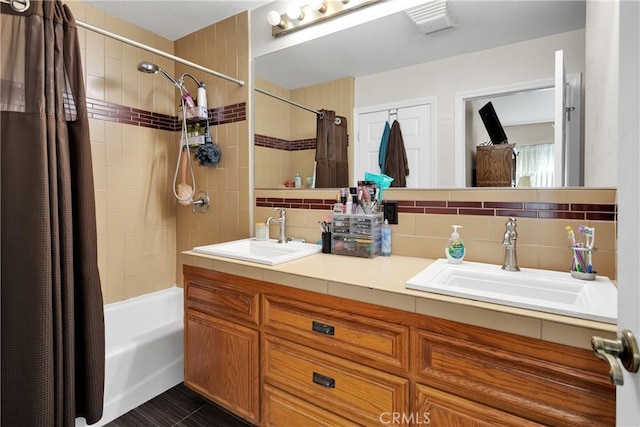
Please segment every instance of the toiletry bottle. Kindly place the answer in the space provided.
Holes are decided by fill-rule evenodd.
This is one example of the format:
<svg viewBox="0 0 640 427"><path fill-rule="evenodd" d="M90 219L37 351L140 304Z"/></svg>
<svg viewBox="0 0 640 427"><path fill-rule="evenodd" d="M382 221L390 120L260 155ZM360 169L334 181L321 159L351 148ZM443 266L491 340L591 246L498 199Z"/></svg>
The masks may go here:
<svg viewBox="0 0 640 427"><path fill-rule="evenodd" d="M294 178L294 184L295 188L301 188L301 177L299 173L296 173L295 177Z"/></svg>
<svg viewBox="0 0 640 427"><path fill-rule="evenodd" d="M202 83L198 86L197 93L197 103L198 107L202 107L207 108L207 103L206 88L204 83Z"/></svg>
<svg viewBox="0 0 640 427"><path fill-rule="evenodd" d="M445 249L445 253L449 263L453 264L457 264L462 263L466 250L463 241L462 241L458 232L458 228L462 228L462 226L456 225L452 225L453 231Z"/></svg>
<svg viewBox="0 0 640 427"><path fill-rule="evenodd" d="M381 252L382 256L391 256L391 228L387 220L385 218L381 231Z"/></svg>

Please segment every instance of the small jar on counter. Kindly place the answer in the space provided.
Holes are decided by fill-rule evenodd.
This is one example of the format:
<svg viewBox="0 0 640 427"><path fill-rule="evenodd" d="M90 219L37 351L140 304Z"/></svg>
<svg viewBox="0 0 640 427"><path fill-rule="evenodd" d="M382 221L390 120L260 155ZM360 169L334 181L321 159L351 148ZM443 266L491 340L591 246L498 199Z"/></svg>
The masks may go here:
<svg viewBox="0 0 640 427"><path fill-rule="evenodd" d="M269 240L269 229L267 225L263 222L259 222L255 224L255 232L256 240L265 241L265 240Z"/></svg>

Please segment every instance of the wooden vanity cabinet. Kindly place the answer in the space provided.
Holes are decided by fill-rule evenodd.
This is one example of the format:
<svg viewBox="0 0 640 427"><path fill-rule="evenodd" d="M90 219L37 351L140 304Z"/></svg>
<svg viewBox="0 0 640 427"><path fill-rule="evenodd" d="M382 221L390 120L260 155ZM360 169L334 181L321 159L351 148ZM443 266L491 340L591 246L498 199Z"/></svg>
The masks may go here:
<svg viewBox="0 0 640 427"><path fill-rule="evenodd" d="M460 323L189 266L185 266L185 385L258 426L426 426L536 426L615 425L615 387L608 382L608 367L594 356L590 351Z"/></svg>
<svg viewBox="0 0 640 427"><path fill-rule="evenodd" d="M209 270L197 269L189 269L185 267L185 348L184 367L185 385L243 418L255 424L259 424L260 403L259 350L260 341L259 328L259 292L252 287L251 280L233 276L227 277Z"/></svg>
<svg viewBox="0 0 640 427"><path fill-rule="evenodd" d="M543 425L562 426L615 425L615 388L609 383L606 364L600 363L590 351L453 322L435 319L427 325L430 330L414 329L412 337L413 358L412 365L418 387L416 391L418 406L423 409L426 402L432 402L444 418L455 419L463 413L473 421L477 418L477 403L484 409L483 414L491 417L488 425ZM452 425L485 425L474 421L467 423L460 420ZM523 421L509 421L514 415Z"/></svg>

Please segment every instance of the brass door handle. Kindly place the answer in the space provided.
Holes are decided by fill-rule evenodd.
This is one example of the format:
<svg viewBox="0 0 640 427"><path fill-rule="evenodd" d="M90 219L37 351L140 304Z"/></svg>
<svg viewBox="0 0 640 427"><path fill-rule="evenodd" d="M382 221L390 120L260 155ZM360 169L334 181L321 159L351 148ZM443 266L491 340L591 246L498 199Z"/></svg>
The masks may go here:
<svg viewBox="0 0 640 427"><path fill-rule="evenodd" d="M610 366L610 371L609 373L611 382L616 385L623 385L623 379L622 370L618 364L617 357L621 361L624 368L628 371L633 373L638 372L640 365L640 354L636 338L631 331L625 329L618 332L616 340L605 339L597 336L591 337L591 345L593 350L597 357L608 362Z"/></svg>

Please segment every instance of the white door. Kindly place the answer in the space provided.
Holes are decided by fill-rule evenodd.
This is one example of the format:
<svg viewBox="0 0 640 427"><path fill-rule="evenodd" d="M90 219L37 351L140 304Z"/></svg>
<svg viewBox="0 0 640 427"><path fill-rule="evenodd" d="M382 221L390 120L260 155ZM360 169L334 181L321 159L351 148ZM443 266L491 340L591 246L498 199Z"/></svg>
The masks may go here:
<svg viewBox="0 0 640 427"><path fill-rule="evenodd" d="M640 3L621 1L619 5L620 15L620 43L619 50L620 64L619 99L618 190L618 232L617 261L618 297L618 330L628 329L638 338L640 334L640 156L640 103L639 99L640 87L638 76L640 76ZM640 373L632 374L623 369L624 385L617 388L617 425L622 426L640 426Z"/></svg>
<svg viewBox="0 0 640 427"><path fill-rule="evenodd" d="M407 188L423 188L432 186L430 175L431 155L432 157L430 134L431 136L431 124L428 118L431 117L431 105L422 105L397 109L396 119L400 123L400 127L402 134L408 161L410 174L406 177L407 184Z"/></svg>
<svg viewBox="0 0 640 427"><path fill-rule="evenodd" d="M380 173L379 158L378 156L380 144L385 126L389 119L389 112L385 110L358 115L358 142L359 142L355 156L356 162L356 180L363 180L365 171L373 173Z"/></svg>
<svg viewBox="0 0 640 427"><path fill-rule="evenodd" d="M421 188L434 186L437 173L435 169L435 151L433 121L434 107L432 102L418 103L408 101L403 105L397 104L367 108L356 112L358 135L355 150L355 180L362 180L365 172L380 173L378 154L385 123L392 125L394 120L398 120L402 134L408 161L410 173L407 177L407 188Z"/></svg>
<svg viewBox="0 0 640 427"><path fill-rule="evenodd" d="M565 185L565 170L564 166L565 158L565 127L566 105L566 84L567 80L565 70L563 51L559 50L555 54L555 106L554 150L554 161L555 165L554 172L554 187L561 187Z"/></svg>

